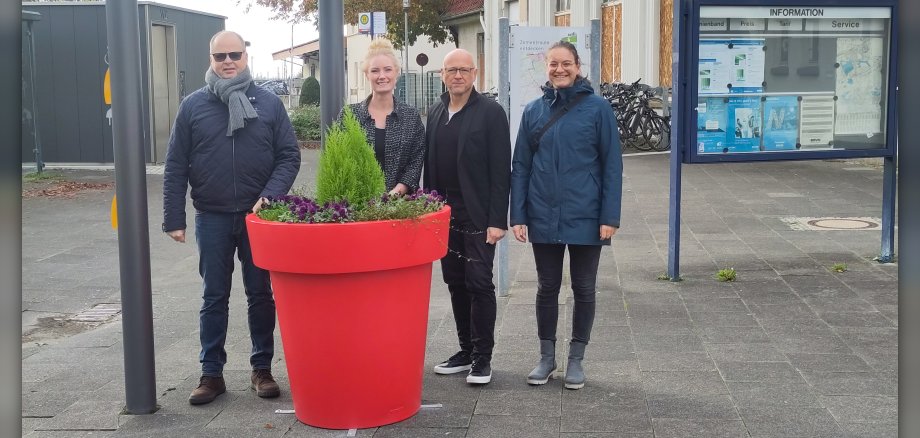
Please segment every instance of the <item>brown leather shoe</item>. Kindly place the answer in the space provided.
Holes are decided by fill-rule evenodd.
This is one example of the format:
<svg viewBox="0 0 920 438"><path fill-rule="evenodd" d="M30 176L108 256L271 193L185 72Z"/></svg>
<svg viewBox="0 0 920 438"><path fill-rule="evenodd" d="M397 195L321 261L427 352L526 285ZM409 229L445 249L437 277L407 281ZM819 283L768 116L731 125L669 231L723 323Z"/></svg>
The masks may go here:
<svg viewBox="0 0 920 438"><path fill-rule="evenodd" d="M189 403L193 405L204 404L212 402L218 395L223 394L226 390L225 382L223 377L201 376L198 387L194 390L192 392L189 398Z"/></svg>
<svg viewBox="0 0 920 438"><path fill-rule="evenodd" d="M253 370L251 375L252 389L256 390L257 395L262 398L272 398L280 396L280 388L273 378L270 371L266 369L260 369L258 370Z"/></svg>

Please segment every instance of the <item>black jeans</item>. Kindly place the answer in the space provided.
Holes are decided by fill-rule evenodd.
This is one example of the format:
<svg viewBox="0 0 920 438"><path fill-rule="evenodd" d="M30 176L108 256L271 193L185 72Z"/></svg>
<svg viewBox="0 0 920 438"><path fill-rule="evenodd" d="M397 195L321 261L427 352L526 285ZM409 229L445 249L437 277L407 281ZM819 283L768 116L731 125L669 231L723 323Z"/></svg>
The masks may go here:
<svg viewBox="0 0 920 438"><path fill-rule="evenodd" d="M561 288L564 254L567 245L570 258L570 271L574 302L573 315L572 340L587 344L590 338L595 312L596 279L602 245L532 244L538 278L538 288L536 300L536 313L539 339L556 341L556 331L558 316L558 296Z"/></svg>
<svg viewBox="0 0 920 438"><path fill-rule="evenodd" d="M451 302L461 350L470 353L474 360L481 358L490 362L494 343L494 330L497 308L492 269L496 246L486 243L486 233L482 230L476 230L469 219L461 199L448 197L448 203L452 209L451 227L448 244L449 252L441 260L442 275L451 295Z"/></svg>

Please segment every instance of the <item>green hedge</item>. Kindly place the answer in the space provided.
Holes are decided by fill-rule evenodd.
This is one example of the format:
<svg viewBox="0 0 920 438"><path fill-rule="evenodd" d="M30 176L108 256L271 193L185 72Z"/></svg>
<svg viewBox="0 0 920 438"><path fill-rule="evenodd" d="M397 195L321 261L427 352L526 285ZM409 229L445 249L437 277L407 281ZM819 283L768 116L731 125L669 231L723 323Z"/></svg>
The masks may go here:
<svg viewBox="0 0 920 438"><path fill-rule="evenodd" d="M309 105L294 109L291 114L291 121L295 130L298 141L321 141L321 115L319 106L313 105Z"/></svg>
<svg viewBox="0 0 920 438"><path fill-rule="evenodd" d="M315 77L310 76L305 79L302 85L299 101L300 106L320 105L320 85L318 81Z"/></svg>

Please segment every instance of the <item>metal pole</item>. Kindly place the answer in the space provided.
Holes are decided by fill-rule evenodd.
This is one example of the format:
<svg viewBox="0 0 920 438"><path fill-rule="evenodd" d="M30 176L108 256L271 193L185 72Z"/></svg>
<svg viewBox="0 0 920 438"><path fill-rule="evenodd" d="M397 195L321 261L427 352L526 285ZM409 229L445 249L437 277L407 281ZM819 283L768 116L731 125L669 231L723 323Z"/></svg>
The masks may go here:
<svg viewBox="0 0 920 438"><path fill-rule="evenodd" d="M891 38L899 42L897 49L892 52L898 56L898 107L896 112L898 139L896 150L901 171L900 176L898 221L900 225L899 235L898 302L898 369L903 371L900 375L898 397L898 436L920 436L920 416L915 414L920 403L920 379L914 370L920 369L920 346L915 337L920 330L920 320L916 316L920 311L920 253L920 204L920 178L916 172L920 167L920 152L915 145L920 134L920 113L916 112L915 104L920 98L920 86L916 80L920 75L920 57L916 56L916 47L912 44L920 39L920 28L916 25L920 20L920 3L913 0L899 0L896 16L898 33ZM905 147L901 148L899 143L901 139L905 140Z"/></svg>
<svg viewBox="0 0 920 438"><path fill-rule="evenodd" d="M680 123L680 116L671 119L672 137L670 164L669 236L668 247L668 276L671 281L679 281L680 226L682 153L685 140L680 131L683 127ZM674 92L672 98L673 104L676 108L684 104L685 90L680 81L684 79L685 74L679 61L686 55L687 51L684 45L689 43L682 33L686 31L688 25L684 12L687 7L687 0L676 0L673 5L673 22L675 30L672 36L672 85Z"/></svg>
<svg viewBox="0 0 920 438"><path fill-rule="evenodd" d="M409 65L409 53L408 30L408 5L404 9L404 40L403 45L405 61L404 68L405 66L404 77L405 97L407 105L409 102L408 75ZM403 4L407 4L407 2Z"/></svg>
<svg viewBox="0 0 920 438"><path fill-rule="evenodd" d="M510 75L509 71L510 67L509 57L510 37L510 22L508 17L501 17L499 20L499 37L498 41L499 53L499 76L498 99L510 121ZM510 295L510 282L508 264L509 239L514 238L509 232L504 239L500 240L497 248L498 264L498 295L501 297ZM511 143L513 148L515 138L517 133L511 132Z"/></svg>
<svg viewBox="0 0 920 438"><path fill-rule="evenodd" d="M323 86L319 88L321 96L320 101L323 144L325 144L326 130L337 117L345 102L345 79L344 38L342 32L344 24L344 17L343 0L325 0L318 3L319 12L320 54L320 75L323 80Z"/></svg>
<svg viewBox="0 0 920 438"><path fill-rule="evenodd" d="M293 107L292 99L293 87L294 68L293 55L292 53L294 44L294 23L291 23L291 44L289 50L289 58L291 58L291 62L289 79L288 102L288 107L291 108Z"/></svg>
<svg viewBox="0 0 920 438"><path fill-rule="evenodd" d="M30 52L29 61L29 78L31 105L31 123L33 142L36 164L36 169L37 173L41 174L45 166L43 161L41 145L37 120L37 115L35 93L35 83L34 76L35 66L34 62L35 56L35 50L33 28L33 20L39 19L39 15L35 13L36 18L31 19L27 21Z"/></svg>
<svg viewBox="0 0 920 438"><path fill-rule="evenodd" d="M883 184L883 204L882 209L881 240L881 252L877 260L882 263L889 263L893 260L894 252L894 241L895 237L894 220L896 201L897 176L896 169L896 156L884 157Z"/></svg>
<svg viewBox="0 0 920 438"><path fill-rule="evenodd" d="M138 29L138 8L136 0L108 1L105 6L111 74L113 129L117 206L119 222L118 233L121 297L123 312L123 327L126 409L129 414L147 414L156 411L155 361L154 356L150 254L145 162L144 131L141 92L140 49Z"/></svg>
<svg viewBox="0 0 920 438"><path fill-rule="evenodd" d="M590 22L590 33L589 37L590 47L590 79L593 88L596 94L600 93L601 52L601 23L599 19L592 19Z"/></svg>

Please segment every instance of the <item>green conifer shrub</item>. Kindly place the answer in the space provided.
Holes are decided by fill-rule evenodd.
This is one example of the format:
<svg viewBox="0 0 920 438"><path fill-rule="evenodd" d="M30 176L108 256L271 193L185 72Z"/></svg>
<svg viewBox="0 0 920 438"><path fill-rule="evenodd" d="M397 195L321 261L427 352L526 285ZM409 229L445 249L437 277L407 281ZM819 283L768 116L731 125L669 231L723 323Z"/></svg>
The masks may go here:
<svg viewBox="0 0 920 438"><path fill-rule="evenodd" d="M385 181L384 174L366 138L365 133L350 108L346 107L341 125L333 123L327 132L325 147L319 159L315 197L317 203L322 204L330 201L335 202L345 200L354 207L361 208L385 192Z"/></svg>

